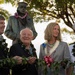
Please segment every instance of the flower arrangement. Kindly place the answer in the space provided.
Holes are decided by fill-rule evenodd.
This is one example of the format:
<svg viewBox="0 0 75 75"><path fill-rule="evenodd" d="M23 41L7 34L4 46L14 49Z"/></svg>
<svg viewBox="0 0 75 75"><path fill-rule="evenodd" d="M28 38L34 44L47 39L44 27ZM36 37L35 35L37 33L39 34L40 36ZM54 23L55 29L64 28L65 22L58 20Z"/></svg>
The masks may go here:
<svg viewBox="0 0 75 75"><path fill-rule="evenodd" d="M61 67L64 69L69 65L73 65L74 67L75 63L73 63L69 61L66 59L63 60L59 62L53 60L55 59L51 58L51 56L44 56L44 59L40 59L42 60L38 59L38 66L43 68L44 75L47 75L47 68L49 68L53 73L54 71L54 75L58 75L59 72Z"/></svg>
<svg viewBox="0 0 75 75"><path fill-rule="evenodd" d="M50 66L54 61L53 58L52 58L49 56L44 56L44 60L49 68Z"/></svg>

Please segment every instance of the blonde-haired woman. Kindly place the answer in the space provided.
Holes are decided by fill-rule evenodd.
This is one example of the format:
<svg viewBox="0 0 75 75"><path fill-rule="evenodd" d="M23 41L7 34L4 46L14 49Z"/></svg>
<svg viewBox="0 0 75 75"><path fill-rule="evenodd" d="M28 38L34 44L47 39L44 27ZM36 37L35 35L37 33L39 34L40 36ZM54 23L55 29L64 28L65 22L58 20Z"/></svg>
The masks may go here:
<svg viewBox="0 0 75 75"><path fill-rule="evenodd" d="M60 27L58 23L54 22L50 22L52 23L49 23L45 30L45 34L44 39L45 37L46 42L44 42L44 43L40 45L40 50L39 59L44 59L45 56L50 56L54 61L59 62L64 60L65 59L70 60L70 55L68 46L66 42L61 41ZM65 69L62 67L61 67L59 71L58 75L68 75L71 73L67 74L69 73L64 70L69 70L68 67ZM53 71L48 68L50 67L47 68L48 72L47 75L54 75L54 72ZM44 75L42 69L41 69L39 73L39 75Z"/></svg>

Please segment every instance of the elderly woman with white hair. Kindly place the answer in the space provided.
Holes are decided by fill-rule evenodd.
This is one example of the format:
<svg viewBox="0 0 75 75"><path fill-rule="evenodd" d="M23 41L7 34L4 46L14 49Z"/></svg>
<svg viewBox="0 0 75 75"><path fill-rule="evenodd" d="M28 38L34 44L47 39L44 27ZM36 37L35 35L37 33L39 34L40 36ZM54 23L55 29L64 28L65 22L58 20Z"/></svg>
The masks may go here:
<svg viewBox="0 0 75 75"><path fill-rule="evenodd" d="M20 33L20 39L18 43L12 45L10 49L10 57L13 57L16 61L17 59L17 65L15 65L12 69L12 75L37 75L37 61L36 48L35 50L34 46L31 42L33 38L33 34L32 30L28 28L25 28L21 30ZM28 58L27 63L28 64L22 65L22 57L24 57Z"/></svg>

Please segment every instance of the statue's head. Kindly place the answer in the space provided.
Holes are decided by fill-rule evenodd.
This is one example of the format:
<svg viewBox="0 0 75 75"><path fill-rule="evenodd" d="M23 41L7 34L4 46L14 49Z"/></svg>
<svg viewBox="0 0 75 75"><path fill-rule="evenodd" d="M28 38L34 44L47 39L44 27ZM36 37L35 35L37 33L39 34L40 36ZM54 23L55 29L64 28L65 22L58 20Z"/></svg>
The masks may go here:
<svg viewBox="0 0 75 75"><path fill-rule="evenodd" d="M23 2L19 2L18 5L17 12L20 14L25 14L27 5L27 3Z"/></svg>

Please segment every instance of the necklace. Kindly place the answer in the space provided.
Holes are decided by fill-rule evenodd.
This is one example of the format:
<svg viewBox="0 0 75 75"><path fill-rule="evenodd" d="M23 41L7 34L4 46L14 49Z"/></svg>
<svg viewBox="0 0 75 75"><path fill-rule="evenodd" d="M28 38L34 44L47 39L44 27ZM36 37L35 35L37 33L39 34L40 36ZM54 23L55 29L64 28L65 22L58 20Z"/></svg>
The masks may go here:
<svg viewBox="0 0 75 75"><path fill-rule="evenodd" d="M45 48L45 53L46 55L50 55L55 51L59 44L59 41L57 40L52 48L51 47L48 53L47 50L47 45Z"/></svg>
<svg viewBox="0 0 75 75"><path fill-rule="evenodd" d="M51 44L48 44L48 45L51 49L53 47L55 43Z"/></svg>
<svg viewBox="0 0 75 75"><path fill-rule="evenodd" d="M50 46L51 49L54 45L55 44L53 44L48 45Z"/></svg>
<svg viewBox="0 0 75 75"><path fill-rule="evenodd" d="M17 14L19 13L15 13L15 17L18 18L24 19L28 14L27 15L27 11L23 17L22 15L22 17Z"/></svg>

